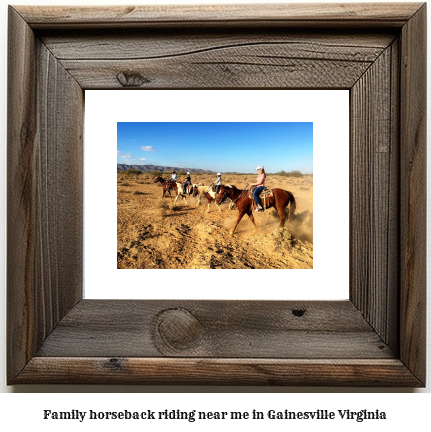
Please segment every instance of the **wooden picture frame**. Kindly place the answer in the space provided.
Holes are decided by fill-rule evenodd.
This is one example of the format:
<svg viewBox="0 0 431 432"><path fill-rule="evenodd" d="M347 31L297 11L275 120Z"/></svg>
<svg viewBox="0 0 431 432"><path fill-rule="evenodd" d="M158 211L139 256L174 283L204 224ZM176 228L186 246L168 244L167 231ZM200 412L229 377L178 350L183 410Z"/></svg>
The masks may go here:
<svg viewBox="0 0 431 432"><path fill-rule="evenodd" d="M38 383L262 385L387 386L421 387L425 385L426 257L426 3L360 4L310 4L159 7L9 7L7 171L8 184L7 199L7 384ZM129 89L237 88L350 89L350 298L346 301L201 301L197 300L121 301L82 300L83 260L83 114L85 89Z"/></svg>

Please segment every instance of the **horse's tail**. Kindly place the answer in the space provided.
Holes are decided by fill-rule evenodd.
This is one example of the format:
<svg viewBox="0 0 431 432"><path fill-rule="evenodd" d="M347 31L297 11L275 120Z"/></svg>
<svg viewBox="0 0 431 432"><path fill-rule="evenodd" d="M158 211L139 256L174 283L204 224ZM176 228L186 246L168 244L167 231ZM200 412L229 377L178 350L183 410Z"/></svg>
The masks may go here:
<svg viewBox="0 0 431 432"><path fill-rule="evenodd" d="M288 202L290 204L287 216L288 220L293 216L296 210L296 201L293 194L292 193L288 191L289 197L290 195Z"/></svg>

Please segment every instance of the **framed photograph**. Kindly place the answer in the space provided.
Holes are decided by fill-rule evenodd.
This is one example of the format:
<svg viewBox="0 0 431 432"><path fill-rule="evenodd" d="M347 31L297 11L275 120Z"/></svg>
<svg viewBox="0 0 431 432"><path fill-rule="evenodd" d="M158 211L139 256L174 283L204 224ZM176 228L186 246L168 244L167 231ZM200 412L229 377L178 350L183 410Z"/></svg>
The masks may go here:
<svg viewBox="0 0 431 432"><path fill-rule="evenodd" d="M175 121L117 122L117 238L117 269L259 269L313 269L313 122L236 121L229 115L231 121ZM199 100L193 104L198 112L203 106L212 119L211 107L220 112L229 102L221 103L212 97L214 90L203 91L191 90L190 98ZM261 99L256 91L224 91L221 98L235 101L234 106L242 106L252 99L251 110L258 111ZM283 107L279 100L284 96L292 103L288 95L269 90L268 95L274 94L280 96L272 103L262 103L262 109ZM258 204L252 194L257 176L261 179L261 197ZM166 101L173 100L183 92L166 92ZM287 260L287 253L293 248L297 253ZM137 92L144 102L147 92ZM260 243L249 243L258 235ZM245 280L238 285L254 286ZM285 171L286 165L298 168ZM137 210L141 223L136 223ZM168 166L172 162L182 166ZM157 99L159 92L152 92ZM116 92L120 95L128 92ZM193 271L187 275L193 277ZM160 161L158 165L150 164Z"/></svg>
<svg viewBox="0 0 431 432"><path fill-rule="evenodd" d="M426 3L314 4L141 7L9 7L7 171L7 379L9 385L29 383L253 385L425 387L426 380L426 90ZM255 299L144 295L155 287L143 285L144 299L85 298L84 287L86 268L84 225L84 148L89 142L84 105L93 90L139 91L143 96L204 91L229 94L238 91L348 91L349 130L348 151L348 264L339 269L336 263L329 263L331 273L348 271L346 300L262 297ZM230 285L223 272L253 272L257 270L211 268L190 270ZM280 270L268 269L271 279L260 282L262 294L270 284L287 284ZM111 271L109 260L90 284L104 285L102 273ZM158 282L162 287L173 282L165 273ZM298 271L314 272L319 264L315 256L312 269ZM323 291L331 282L320 281Z"/></svg>

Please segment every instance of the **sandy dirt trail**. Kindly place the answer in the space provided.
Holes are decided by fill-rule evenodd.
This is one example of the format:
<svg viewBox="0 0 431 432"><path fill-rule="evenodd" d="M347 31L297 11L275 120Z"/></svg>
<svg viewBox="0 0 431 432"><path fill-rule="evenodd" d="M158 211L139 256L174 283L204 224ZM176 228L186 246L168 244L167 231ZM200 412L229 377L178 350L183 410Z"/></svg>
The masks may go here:
<svg viewBox="0 0 431 432"><path fill-rule="evenodd" d="M167 197L162 199L162 188L160 184L154 184L150 175L128 176L118 173L117 178L117 268L122 269L297 269L313 267L313 224L312 175L296 179L277 176L268 176L267 186L274 188L278 187L290 191L294 194L297 204L296 214L286 224L284 228L278 229L279 217L274 209L254 213L258 228L257 233L247 215L242 219L233 237L229 233L238 215L237 208L229 210L227 204L222 204L220 213L213 202L207 214L207 201L204 197L199 207L196 198L188 197L187 204L182 200L178 199L176 207L172 208L173 200ZM255 181L255 176L232 176L226 183L236 184L238 188L244 187L246 183ZM191 179L195 183L211 184L214 176L202 175Z"/></svg>

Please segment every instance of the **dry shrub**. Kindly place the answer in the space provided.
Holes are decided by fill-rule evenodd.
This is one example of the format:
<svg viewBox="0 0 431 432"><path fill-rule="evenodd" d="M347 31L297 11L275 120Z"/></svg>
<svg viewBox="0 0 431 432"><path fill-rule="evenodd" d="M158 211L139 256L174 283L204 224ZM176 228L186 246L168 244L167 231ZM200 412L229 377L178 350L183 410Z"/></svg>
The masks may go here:
<svg viewBox="0 0 431 432"><path fill-rule="evenodd" d="M272 233L274 250L278 250L278 251L286 249L290 249L292 246L292 237L288 229L284 227L280 227L282 228L278 228Z"/></svg>
<svg viewBox="0 0 431 432"><path fill-rule="evenodd" d="M313 263L313 244L306 241L302 241L298 238L292 238L292 236L288 229L284 227L278 228L272 233L272 240L274 251L283 255L288 254L292 258L298 259L303 262L308 264L312 269Z"/></svg>

